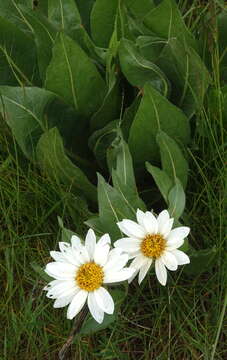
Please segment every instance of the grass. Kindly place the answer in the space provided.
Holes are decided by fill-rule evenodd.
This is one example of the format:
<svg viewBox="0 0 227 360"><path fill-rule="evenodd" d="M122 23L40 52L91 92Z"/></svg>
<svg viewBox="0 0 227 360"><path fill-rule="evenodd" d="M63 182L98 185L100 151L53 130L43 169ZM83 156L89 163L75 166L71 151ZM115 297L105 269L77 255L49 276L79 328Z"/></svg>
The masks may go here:
<svg viewBox="0 0 227 360"><path fill-rule="evenodd" d="M72 345L70 359L93 360L91 359L154 360L224 360L227 330L224 326L224 314L226 306L226 258L224 252L224 221L225 167L225 137L220 93L219 70L219 56L217 43L214 42L214 50L211 56L211 64L212 85L217 92L216 107L207 100L202 111L198 116L201 130L194 133L194 141L188 152L191 172L187 193L187 206L185 221L192 227L190 241L196 249L204 249L215 246L215 259L204 273L202 269L194 276L188 275L183 268L169 277L168 287L164 288L158 285L153 276L146 278L140 288L134 280L130 292L122 307L117 321L110 328L91 336L83 336ZM49 260L49 250L55 248L60 236L57 221L57 215L63 217L68 227L82 234L86 230L83 226L75 228L86 219L86 211L78 212L76 206L72 208L68 189L64 189L42 176L36 167L21 160L21 155L8 129L4 127L1 131L0 178L0 193L1 231L0 235L2 292L0 310L2 328L0 360L33 360L57 359L57 352L66 340L72 324L65 317L65 309L54 310L51 303L45 296L42 289L46 282L38 266L44 266ZM193 1L195 9L189 12L188 19L192 20L194 10L196 27L200 25L199 13ZM78 220L77 224L70 223L72 211L76 212ZM185 1L180 5L185 6Z"/></svg>

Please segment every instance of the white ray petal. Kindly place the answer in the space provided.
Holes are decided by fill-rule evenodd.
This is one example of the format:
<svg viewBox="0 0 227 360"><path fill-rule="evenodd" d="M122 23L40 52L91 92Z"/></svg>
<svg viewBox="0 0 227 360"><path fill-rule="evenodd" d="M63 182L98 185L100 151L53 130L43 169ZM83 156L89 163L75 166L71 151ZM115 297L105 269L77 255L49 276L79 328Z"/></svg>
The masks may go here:
<svg viewBox="0 0 227 360"><path fill-rule="evenodd" d="M93 259L93 257L95 249L96 241L96 237L94 231L91 229L89 229L86 236L85 241L85 246L89 255L91 262Z"/></svg>
<svg viewBox="0 0 227 360"><path fill-rule="evenodd" d="M104 279L104 283L111 283L120 282L129 279L132 275L135 270L136 269L130 268L125 268L117 272L107 271L105 274Z"/></svg>
<svg viewBox="0 0 227 360"><path fill-rule="evenodd" d="M145 230L146 228L146 233L153 234L157 234L158 229L158 225L156 217L151 213L152 212L147 211L143 219L143 223Z"/></svg>
<svg viewBox="0 0 227 360"><path fill-rule="evenodd" d="M108 244L111 244L111 240L109 234L104 234L104 236L103 234L97 243L97 246L104 246Z"/></svg>
<svg viewBox="0 0 227 360"><path fill-rule="evenodd" d="M90 292L88 295L88 307L90 312L92 316L98 323L102 323L104 318L104 311L99 307L95 298L94 292Z"/></svg>
<svg viewBox="0 0 227 360"><path fill-rule="evenodd" d="M152 263L152 259L147 259L146 263L141 267L139 272L138 283L140 284L142 282L146 275Z"/></svg>
<svg viewBox="0 0 227 360"><path fill-rule="evenodd" d="M123 221L117 223L118 226L123 233L130 237L137 238L141 239L145 237L146 233L142 226L131 220L124 219Z"/></svg>
<svg viewBox="0 0 227 360"><path fill-rule="evenodd" d="M143 227L143 221L145 214L144 212L139 209L137 209L136 215L138 224Z"/></svg>
<svg viewBox="0 0 227 360"><path fill-rule="evenodd" d="M176 228L170 231L170 232L167 238L167 242L171 242L177 240L177 239L181 239L181 240L188 236L189 232L190 232L190 228L188 227L180 227Z"/></svg>
<svg viewBox="0 0 227 360"><path fill-rule="evenodd" d="M113 314L114 310L114 302L111 295L109 293L105 288L101 287L100 288L94 291L94 295L99 307L106 313L109 314Z"/></svg>
<svg viewBox="0 0 227 360"><path fill-rule="evenodd" d="M136 257L132 262L130 266L131 267L136 269L140 269L147 261L149 259L142 254L141 254L137 256Z"/></svg>
<svg viewBox="0 0 227 360"><path fill-rule="evenodd" d="M50 276L55 278L59 280L67 280L69 279L74 278L77 267L73 265L68 263L58 262L51 262L46 265L45 272Z"/></svg>
<svg viewBox="0 0 227 360"><path fill-rule="evenodd" d="M177 270L178 264L176 257L170 252L169 251L165 251L162 255L160 259L169 270L173 271Z"/></svg>
<svg viewBox="0 0 227 360"><path fill-rule="evenodd" d="M115 248L116 247L118 247L120 248L124 251L130 253L138 251L140 248L141 241L140 239L130 238L123 238L118 240L114 243Z"/></svg>
<svg viewBox="0 0 227 360"><path fill-rule="evenodd" d="M84 290L80 290L74 297L69 306L67 312L67 318L71 320L72 319L80 312L84 305L86 301L88 294L88 292Z"/></svg>
<svg viewBox="0 0 227 360"><path fill-rule="evenodd" d="M166 250L170 251L178 248L182 246L184 242L184 240L182 239L172 239L171 241L167 241L166 246Z"/></svg>
<svg viewBox="0 0 227 360"><path fill-rule="evenodd" d="M68 281L66 281L62 280L64 281L59 281L48 290L47 297L54 298L56 298L60 296L65 296L69 294L72 291L76 289L76 285L74 280Z"/></svg>
<svg viewBox="0 0 227 360"><path fill-rule="evenodd" d="M53 305L54 308L59 308L67 306L72 300L75 295L74 293L74 295L70 295L70 296L63 297L56 299Z"/></svg>
<svg viewBox="0 0 227 360"><path fill-rule="evenodd" d="M100 264L98 265L103 266L105 265L107 261L110 248L109 244L106 245L101 247L100 246L96 246L94 255L94 259L95 263Z"/></svg>
<svg viewBox="0 0 227 360"><path fill-rule="evenodd" d="M108 259L108 260L104 267L104 271L111 269L112 271L116 271L120 270L127 264L128 260L128 256L127 254L123 254L121 255L116 255L116 256L111 258L111 260Z"/></svg>
<svg viewBox="0 0 227 360"><path fill-rule="evenodd" d="M61 262L65 262L66 260L66 259L62 253L58 251L50 251L50 256L56 261Z"/></svg>
<svg viewBox="0 0 227 360"><path fill-rule="evenodd" d="M71 240L72 248L73 248L78 251L82 245L81 242L80 238L78 236L74 235L72 235Z"/></svg>
<svg viewBox="0 0 227 360"><path fill-rule="evenodd" d="M164 264L163 264L161 260L157 259L156 261L155 259L155 270L158 281L164 286L166 285L167 279L167 271Z"/></svg>
<svg viewBox="0 0 227 360"><path fill-rule="evenodd" d="M172 253L176 258L179 266L180 265L188 264L190 263L190 259L189 259L188 255L186 255L183 251L177 250L173 250Z"/></svg>

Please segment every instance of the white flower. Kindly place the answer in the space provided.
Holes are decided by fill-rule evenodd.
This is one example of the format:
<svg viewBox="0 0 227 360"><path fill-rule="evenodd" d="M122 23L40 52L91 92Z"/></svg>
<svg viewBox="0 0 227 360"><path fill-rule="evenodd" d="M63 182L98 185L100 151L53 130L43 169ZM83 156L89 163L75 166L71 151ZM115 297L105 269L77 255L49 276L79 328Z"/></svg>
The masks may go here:
<svg viewBox="0 0 227 360"><path fill-rule="evenodd" d="M131 220L125 219L117 223L117 224L120 229L127 237L118 240L113 244L117 248L121 248L124 252L128 253L131 259L134 258L130 266L136 270L129 280L129 282L133 280L135 276L139 273L138 283L140 284L146 275L153 261L155 262L155 270L157 278L162 285L166 285L167 277L167 269L172 271L177 270L178 265L188 264L190 261L189 257L183 252L177 249L183 245L185 236L186 238L189 233L190 229L189 227L178 227L172 230L171 231L174 219L170 217L167 210L162 211L156 218L150 211L144 212L138 209L137 212L137 223Z"/></svg>
<svg viewBox="0 0 227 360"><path fill-rule="evenodd" d="M103 235L96 244L95 232L90 229L86 235L85 244L84 246L78 237L73 235L71 239L71 244L64 242L59 243L60 252L51 250L50 254L55 261L47 264L45 270L47 274L55 279L44 288L47 292L47 297L55 299L54 306L56 308L63 307L68 305L67 318L72 319L79 313L87 301L87 304L92 316L98 323L102 323L104 316L104 312L108 314L113 314L114 310L114 303L112 298L108 291L101 285L106 284L120 282L129 279L136 269L124 267L128 261L128 254L122 254L122 249L114 249L110 250L110 238L108 234Z"/></svg>

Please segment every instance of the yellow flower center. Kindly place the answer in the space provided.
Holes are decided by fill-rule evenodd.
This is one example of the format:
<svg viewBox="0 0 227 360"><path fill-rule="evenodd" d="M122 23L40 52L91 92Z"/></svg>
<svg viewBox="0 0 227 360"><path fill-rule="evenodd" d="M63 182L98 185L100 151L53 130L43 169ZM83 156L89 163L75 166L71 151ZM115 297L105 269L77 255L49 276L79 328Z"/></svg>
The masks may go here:
<svg viewBox="0 0 227 360"><path fill-rule="evenodd" d="M104 276L104 273L101 266L92 262L81 265L79 268L76 275L76 281L78 286L82 289L88 291L93 291L97 289L102 285Z"/></svg>
<svg viewBox="0 0 227 360"><path fill-rule="evenodd" d="M159 258L162 254L166 246L166 241L161 234L148 234L143 240L141 244L141 252L142 252L144 256L151 258Z"/></svg>

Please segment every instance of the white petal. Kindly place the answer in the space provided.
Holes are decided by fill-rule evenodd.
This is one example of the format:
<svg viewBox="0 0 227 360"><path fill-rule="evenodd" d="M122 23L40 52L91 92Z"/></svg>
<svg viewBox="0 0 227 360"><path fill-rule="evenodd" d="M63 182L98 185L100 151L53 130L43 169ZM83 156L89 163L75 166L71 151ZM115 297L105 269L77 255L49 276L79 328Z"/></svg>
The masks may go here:
<svg viewBox="0 0 227 360"><path fill-rule="evenodd" d="M44 291L48 291L54 286L57 284L61 283L63 281L59 280L54 280L52 281L46 285L43 289Z"/></svg>
<svg viewBox="0 0 227 360"><path fill-rule="evenodd" d="M94 292L90 292L88 295L88 307L90 312L93 317L98 323L102 323L104 318L104 312L98 305L94 295Z"/></svg>
<svg viewBox="0 0 227 360"><path fill-rule="evenodd" d="M131 283L137 275L139 271L138 269L135 271L134 272L130 278L128 279L128 283Z"/></svg>
<svg viewBox="0 0 227 360"><path fill-rule="evenodd" d="M138 224L142 226L143 228L143 219L145 215L145 213L139 209L137 209L137 211L136 215Z"/></svg>
<svg viewBox="0 0 227 360"><path fill-rule="evenodd" d="M109 314L113 314L114 310L114 303L112 298L108 291L105 288L101 287L100 288L94 291L94 295L99 307L106 313Z"/></svg>
<svg viewBox="0 0 227 360"><path fill-rule="evenodd" d="M148 259L144 265L140 268L138 281L139 285L145 277L152 263L152 259Z"/></svg>
<svg viewBox="0 0 227 360"><path fill-rule="evenodd" d="M53 305L54 308L59 308L67 306L72 300L75 295L74 293L74 295L70 295L70 296L63 297L56 299Z"/></svg>
<svg viewBox="0 0 227 360"><path fill-rule="evenodd" d="M161 260L160 261L159 259L155 261L155 270L158 281L164 286L166 285L167 279L167 271L164 264L163 264Z"/></svg>
<svg viewBox="0 0 227 360"><path fill-rule="evenodd" d="M90 260L93 260L93 256L94 254L96 242L96 237L94 231L91 229L89 229L86 236L85 241L85 246L87 250L90 257Z"/></svg>
<svg viewBox="0 0 227 360"><path fill-rule="evenodd" d="M128 220L126 219L122 221L117 223L118 226L121 231L128 236L141 239L145 237L146 233L142 226L131 220Z"/></svg>
<svg viewBox="0 0 227 360"><path fill-rule="evenodd" d="M129 279L132 275L135 270L134 268L125 268L117 272L114 272L110 271L110 270L105 273L104 282L105 283L111 283L120 282Z"/></svg>
<svg viewBox="0 0 227 360"><path fill-rule="evenodd" d="M160 259L169 270L173 271L177 270L178 264L176 257L170 252L169 251L165 251L161 257Z"/></svg>
<svg viewBox="0 0 227 360"><path fill-rule="evenodd" d="M76 266L80 265L81 264L77 261L77 257L74 256L74 252L72 248L69 243L64 242L60 242L59 245L59 249L60 247L61 252L65 258L65 262L67 259L67 261Z"/></svg>
<svg viewBox="0 0 227 360"><path fill-rule="evenodd" d="M51 262L46 265L45 272L50 276L55 278L59 280L65 280L70 279L75 277L75 273L77 268L73 265L68 263L58 262Z"/></svg>
<svg viewBox="0 0 227 360"><path fill-rule="evenodd" d="M59 281L48 290L47 297L52 298L57 298L61 296L65 296L68 295L76 289L76 285L74 280L70 280L72 281Z"/></svg>
<svg viewBox="0 0 227 360"><path fill-rule="evenodd" d="M130 267L137 269L140 269L147 261L149 259L142 254L141 254L139 255L134 259L130 265Z"/></svg>
<svg viewBox="0 0 227 360"><path fill-rule="evenodd" d="M57 251L50 251L50 254L52 258L56 261L65 262L65 260L66 260L64 256L61 252Z"/></svg>
<svg viewBox="0 0 227 360"><path fill-rule="evenodd" d="M111 240L109 234L104 234L99 240L97 243L97 246L104 246L108 244L111 244Z"/></svg>
<svg viewBox="0 0 227 360"><path fill-rule="evenodd" d="M68 308L67 313L67 318L71 320L72 319L78 314L84 305L86 301L88 294L88 292L84 290L80 290L74 297Z"/></svg>
<svg viewBox="0 0 227 360"><path fill-rule="evenodd" d="M73 248L78 251L81 247L82 246L81 241L79 237L75 235L72 235L71 239L71 243Z"/></svg>
<svg viewBox="0 0 227 360"><path fill-rule="evenodd" d="M95 263L99 264L100 266L104 266L107 261L110 248L109 244L106 245L101 247L100 246L96 246L94 255L94 259Z"/></svg>
<svg viewBox="0 0 227 360"><path fill-rule="evenodd" d="M140 249L141 240L140 239L130 238L123 238L118 240L114 243L115 248L116 247L118 247L120 248L124 251L130 253L137 251Z"/></svg>
<svg viewBox="0 0 227 360"><path fill-rule="evenodd" d="M181 239L181 240L188 236L189 232L190 232L190 228L188 227L180 227L176 228L170 231L170 232L167 238L167 242L171 242L177 240L177 239Z"/></svg>
<svg viewBox="0 0 227 360"><path fill-rule="evenodd" d="M145 228L147 233L152 234L156 234L158 230L158 225L156 217L151 213L152 212L147 211L144 216L143 221L144 228Z"/></svg>
<svg viewBox="0 0 227 360"><path fill-rule="evenodd" d="M171 251L180 247L183 245L184 241L183 239L175 239L174 241L174 239L171 241L167 241L166 248L166 250Z"/></svg>
<svg viewBox="0 0 227 360"><path fill-rule="evenodd" d="M111 258L111 260L108 259L108 260L104 267L104 271L111 269L112 271L116 271L120 270L127 264L128 260L128 256L127 254L123 254L121 255L116 255L116 256Z"/></svg>
<svg viewBox="0 0 227 360"><path fill-rule="evenodd" d="M89 254L86 247L84 246L82 246L80 250L80 258L81 258L83 263L86 263L91 261Z"/></svg>
<svg viewBox="0 0 227 360"><path fill-rule="evenodd" d="M178 263L178 265L182 265L190 263L190 259L189 259L188 255L187 255L183 252L179 250L173 250L172 253L176 258Z"/></svg>
<svg viewBox="0 0 227 360"><path fill-rule="evenodd" d="M172 217L170 220L169 214L167 210L163 210L158 216L157 218L158 226L158 232L165 237L168 235L172 227L174 220Z"/></svg>

